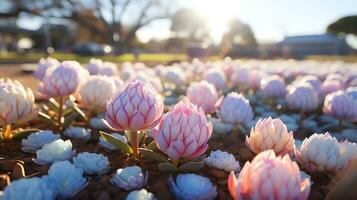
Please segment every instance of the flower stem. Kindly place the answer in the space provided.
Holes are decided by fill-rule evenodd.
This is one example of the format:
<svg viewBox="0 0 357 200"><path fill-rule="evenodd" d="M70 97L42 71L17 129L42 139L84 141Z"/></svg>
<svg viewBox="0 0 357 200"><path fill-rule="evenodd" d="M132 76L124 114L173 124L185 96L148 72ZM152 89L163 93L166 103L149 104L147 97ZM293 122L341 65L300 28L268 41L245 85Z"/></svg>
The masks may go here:
<svg viewBox="0 0 357 200"><path fill-rule="evenodd" d="M138 158L139 158L138 143L138 137L137 132L133 131L135 132L129 132L130 138L130 143L133 151L133 155Z"/></svg>
<svg viewBox="0 0 357 200"><path fill-rule="evenodd" d="M64 97L59 97L59 108L57 121L58 125L58 131L61 131L62 127L62 117L63 111Z"/></svg>
<svg viewBox="0 0 357 200"><path fill-rule="evenodd" d="M305 115L304 116L304 111L300 111L300 115L299 124L300 129L301 128L303 124L304 117Z"/></svg>
<svg viewBox="0 0 357 200"><path fill-rule="evenodd" d="M338 130L341 131L343 130L343 122L340 118L338 122Z"/></svg>
<svg viewBox="0 0 357 200"><path fill-rule="evenodd" d="M178 166L179 162L179 158L175 159L172 159L172 163L176 168Z"/></svg>
<svg viewBox="0 0 357 200"><path fill-rule="evenodd" d="M3 138L6 139L10 139L11 137L11 124L6 124L8 125L4 125L3 128Z"/></svg>

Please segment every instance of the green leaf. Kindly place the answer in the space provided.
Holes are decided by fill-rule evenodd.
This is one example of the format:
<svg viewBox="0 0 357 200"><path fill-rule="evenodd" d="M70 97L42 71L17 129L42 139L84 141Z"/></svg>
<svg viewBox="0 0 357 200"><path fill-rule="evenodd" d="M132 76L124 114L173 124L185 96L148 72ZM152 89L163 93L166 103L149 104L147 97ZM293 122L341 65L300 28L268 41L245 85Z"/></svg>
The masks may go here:
<svg viewBox="0 0 357 200"><path fill-rule="evenodd" d="M198 171L204 166L204 162L189 162L187 163L186 163L177 168L177 171L180 172L191 172Z"/></svg>
<svg viewBox="0 0 357 200"><path fill-rule="evenodd" d="M88 119L86 115L79 107L75 106L73 107L74 111L76 111L83 120L87 121Z"/></svg>
<svg viewBox="0 0 357 200"><path fill-rule="evenodd" d="M158 150L157 146L155 141L152 141L147 147L147 149L149 149L153 151Z"/></svg>
<svg viewBox="0 0 357 200"><path fill-rule="evenodd" d="M40 130L38 129L28 129L26 130L21 131L17 132L16 132L13 134L11 139L16 140L20 139L27 138L27 136L35 132L37 132Z"/></svg>
<svg viewBox="0 0 357 200"><path fill-rule="evenodd" d="M68 108L67 108L63 111L62 115L65 117L73 112L75 110L71 107Z"/></svg>
<svg viewBox="0 0 357 200"><path fill-rule="evenodd" d="M37 116L39 117L37 118L39 118L47 123L52 126L56 126L56 123L54 119L53 119L48 115L42 112L39 112Z"/></svg>
<svg viewBox="0 0 357 200"><path fill-rule="evenodd" d="M158 153L156 153L153 151L149 149L139 148L140 155L145 158L151 159L159 162L163 163L167 162L168 164L168 160L164 157Z"/></svg>
<svg viewBox="0 0 357 200"><path fill-rule="evenodd" d="M60 105L59 104L54 98L50 98L47 102L46 105L53 111L58 112L59 110Z"/></svg>
<svg viewBox="0 0 357 200"><path fill-rule="evenodd" d="M63 129L64 129L68 128L73 121L77 119L78 115L77 113L73 113L72 111L72 113L64 117L64 120L62 125Z"/></svg>
<svg viewBox="0 0 357 200"><path fill-rule="evenodd" d="M114 147L121 150L126 153L131 154L133 153L133 151L131 147L127 144L116 138L112 136L111 135L101 131L99 132L100 134L104 139L106 141L113 145Z"/></svg>
<svg viewBox="0 0 357 200"><path fill-rule="evenodd" d="M163 172L176 172L177 170L177 168L173 165L170 163L159 163L158 165L158 169Z"/></svg>

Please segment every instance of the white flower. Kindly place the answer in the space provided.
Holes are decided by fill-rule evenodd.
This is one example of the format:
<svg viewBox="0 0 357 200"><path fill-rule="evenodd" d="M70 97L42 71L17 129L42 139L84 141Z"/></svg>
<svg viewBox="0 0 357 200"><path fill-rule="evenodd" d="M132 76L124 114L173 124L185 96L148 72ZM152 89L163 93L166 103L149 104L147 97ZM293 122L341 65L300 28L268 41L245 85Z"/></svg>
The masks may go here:
<svg viewBox="0 0 357 200"><path fill-rule="evenodd" d="M60 139L60 135L58 134L54 134L52 131L48 130L44 130L46 131L41 131L30 134L27 138L28 139L22 139L21 143L22 145L22 150L29 153L35 153L38 149L42 148L44 144L50 143L58 139Z"/></svg>
<svg viewBox="0 0 357 200"><path fill-rule="evenodd" d="M75 139L82 139L86 141L88 141L90 139L91 135L91 131L92 130L81 127L73 127L66 129L64 133L67 137Z"/></svg>
<svg viewBox="0 0 357 200"><path fill-rule="evenodd" d="M88 64L87 65L87 70L89 71L90 75L96 75L100 73L103 63L104 62L100 59L91 58Z"/></svg>
<svg viewBox="0 0 357 200"><path fill-rule="evenodd" d="M117 88L116 87L114 80L105 76L90 76L79 89L78 96L78 100L83 107L90 109L98 110L100 111L105 110L107 102L108 101L109 101L114 94Z"/></svg>
<svg viewBox="0 0 357 200"><path fill-rule="evenodd" d="M239 94L235 92L231 92L224 98L221 106L218 115L222 122L226 123L235 124L242 123L246 123L252 120L254 115L251 107L248 100L241 94Z"/></svg>
<svg viewBox="0 0 357 200"><path fill-rule="evenodd" d="M187 96L190 101L191 102L196 105L202 108L206 114L212 113L216 108L217 106L217 101L219 104L219 99L215 86L212 84L204 80L199 82L191 84L188 88L187 91Z"/></svg>
<svg viewBox="0 0 357 200"><path fill-rule="evenodd" d="M143 172L141 168L137 166L131 166L129 167L122 168L117 170L115 174L110 180L112 184L128 191L141 188L148 183L148 172Z"/></svg>
<svg viewBox="0 0 357 200"><path fill-rule="evenodd" d="M294 86L288 87L288 93L286 96L286 102L289 108L291 109L303 111L311 111L317 108L319 103L318 95L312 87L308 85L300 85L298 86Z"/></svg>
<svg viewBox="0 0 357 200"><path fill-rule="evenodd" d="M173 83L176 87L177 88L178 88L185 83L185 76L181 69L176 67L169 67L171 68L167 68L165 74L164 73L164 78L165 82L169 82Z"/></svg>
<svg viewBox="0 0 357 200"><path fill-rule="evenodd" d="M311 172L324 172L335 173L343 167L343 162L341 162L341 156L339 147L339 143L336 138L332 137L329 133L321 134L316 134L316 133L305 139L304 140L300 148L301 149L295 149L295 155L297 160L302 166L304 168Z"/></svg>
<svg viewBox="0 0 357 200"><path fill-rule="evenodd" d="M83 170L75 166L68 161L61 161L53 164L51 166L48 171L48 175L42 177L47 183L49 185L55 190L58 195L60 199L65 199L69 198L73 196L83 189L85 188L88 183L86 179L83 176Z"/></svg>
<svg viewBox="0 0 357 200"><path fill-rule="evenodd" d="M207 166L216 168L221 169L227 172L231 172L232 171L236 172L240 170L240 165L238 161L237 162L235 158L233 155L226 152L219 150L215 150L217 151L211 151L210 156L206 158L205 159L204 161Z"/></svg>
<svg viewBox="0 0 357 200"><path fill-rule="evenodd" d="M67 160L71 158L75 152L76 151L72 151L72 144L70 140L63 141L62 139L58 139L50 143L44 145L41 149L36 151L37 158L33 161L40 165L45 164L50 164L59 161Z"/></svg>
<svg viewBox="0 0 357 200"><path fill-rule="evenodd" d="M84 152L83 153L79 153L76 157L73 158L73 164L78 167L82 169L83 169L84 173L92 175L93 174L102 174L106 173L109 169L109 161L107 157L101 154Z"/></svg>
<svg viewBox="0 0 357 200"><path fill-rule="evenodd" d="M203 79L211 83L215 86L217 90L223 91L227 89L226 81L227 82L225 75L223 71L217 68L213 68L208 70L207 70L205 74Z"/></svg>
<svg viewBox="0 0 357 200"><path fill-rule="evenodd" d="M356 143L352 143L346 140L347 141L340 142L339 147L340 147L341 159L342 164L343 162L343 167L344 169L348 167L352 160L357 158L357 145Z"/></svg>
<svg viewBox="0 0 357 200"><path fill-rule="evenodd" d="M99 145L105 148L110 150L114 150L116 149L113 145L108 142L101 136L99 139ZM117 133L114 133L110 134L110 135L120 140L125 143L128 143L126 137Z"/></svg>
<svg viewBox="0 0 357 200"><path fill-rule="evenodd" d="M36 71L34 71L33 76L38 79L41 80L42 80L46 73L48 68L53 66L57 66L59 63L59 61L53 58L49 57L47 58L41 58L38 63Z"/></svg>
<svg viewBox="0 0 357 200"><path fill-rule="evenodd" d="M146 189L142 189L140 190L136 190L132 191L127 195L126 200L156 200L155 196L151 193L145 190Z"/></svg>
<svg viewBox="0 0 357 200"><path fill-rule="evenodd" d="M3 200L29 200L27 199L36 200L54 200L56 196L54 191L46 184L46 182L41 179L37 177L27 179L25 178L13 181L11 184L4 189L4 192L2 197L0 197Z"/></svg>
<svg viewBox="0 0 357 200"><path fill-rule="evenodd" d="M0 126L9 124L14 123L19 123L27 121L36 116L37 112L34 105L34 101L35 99L33 93L30 88L25 89L21 83L17 81L13 81L8 78L5 82L1 77L0 82Z"/></svg>
<svg viewBox="0 0 357 200"><path fill-rule="evenodd" d="M116 63L108 62L104 62L100 70L100 74L108 76L116 76L118 74L118 70L116 65L114 64Z"/></svg>
<svg viewBox="0 0 357 200"><path fill-rule="evenodd" d="M276 75L262 79L261 82L261 91L263 96L267 98L272 98L285 96L286 92L286 87L284 79Z"/></svg>
<svg viewBox="0 0 357 200"><path fill-rule="evenodd" d="M212 200L216 198L217 194L217 187L212 184L208 178L199 175L193 174L179 174L176 179L176 181L175 182L171 176L170 175L169 182L169 187L174 196L177 200L193 200L191 199L200 200Z"/></svg>

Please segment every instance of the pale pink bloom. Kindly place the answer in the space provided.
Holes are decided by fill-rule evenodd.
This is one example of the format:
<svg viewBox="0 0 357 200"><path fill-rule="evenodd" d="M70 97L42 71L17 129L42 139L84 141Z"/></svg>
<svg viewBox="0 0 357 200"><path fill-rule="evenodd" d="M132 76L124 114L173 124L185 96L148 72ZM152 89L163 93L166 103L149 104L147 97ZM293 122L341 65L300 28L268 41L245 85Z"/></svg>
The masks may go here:
<svg viewBox="0 0 357 200"><path fill-rule="evenodd" d="M340 119L353 121L357 119L357 101L353 99L354 98L346 93L346 92L342 91L338 91L328 94L325 98L323 112L326 114Z"/></svg>
<svg viewBox="0 0 357 200"><path fill-rule="evenodd" d="M246 144L253 152L257 154L263 151L271 149L278 155L283 155L293 153L294 149L294 142L293 133L288 131L286 125L278 118L274 119L270 118L261 119L256 123L255 127L251 128L250 137L246 136Z"/></svg>
<svg viewBox="0 0 357 200"><path fill-rule="evenodd" d="M107 107L106 118L107 126L112 129L117 130L142 131L150 129L156 125L161 118L163 111L164 106L163 99L150 84L137 80L126 82L119 90L115 96L110 100Z"/></svg>
<svg viewBox="0 0 357 200"><path fill-rule="evenodd" d="M339 81L342 85L345 85L347 83L347 79L346 76L343 75L338 73L331 73L333 74L329 74L326 78L325 81L335 80Z"/></svg>
<svg viewBox="0 0 357 200"><path fill-rule="evenodd" d="M53 58L49 57L47 58L41 58L38 62L36 71L34 71L33 76L38 79L41 80L42 80L46 73L48 68L52 66L56 66L60 64L58 60L57 60Z"/></svg>
<svg viewBox="0 0 357 200"><path fill-rule="evenodd" d="M261 83L262 78L263 80L264 74L262 71L258 70L251 70L249 73L249 79L248 86L251 88L256 89L258 89L262 86L260 85Z"/></svg>
<svg viewBox="0 0 357 200"><path fill-rule="evenodd" d="M86 108L101 111L101 110L105 110L107 102L110 100L115 93L116 89L116 86L113 80L105 76L101 76L95 75L89 77L80 88L78 92L78 99L81 105Z"/></svg>
<svg viewBox="0 0 357 200"><path fill-rule="evenodd" d="M241 94L239 94L235 92L231 92L223 99L218 115L222 122L232 124L247 123L253 119L254 115L248 99L247 99Z"/></svg>
<svg viewBox="0 0 357 200"><path fill-rule="evenodd" d="M284 79L277 75L275 75L262 79L261 82L261 91L263 96L267 98L283 97L286 93L286 87Z"/></svg>
<svg viewBox="0 0 357 200"><path fill-rule="evenodd" d="M212 124L207 122L207 120L202 108L198 108L193 103L185 104L181 102L173 107L169 112L164 115L162 120L154 130L153 135L156 143L160 150L167 154L170 158L174 159L183 158L195 158L200 156L207 150L208 146L207 141L211 137L212 131Z"/></svg>
<svg viewBox="0 0 357 200"><path fill-rule="evenodd" d="M226 81L227 83L226 77L223 71L217 68L212 68L208 70L207 70L205 74L204 75L203 79L211 83L215 86L217 90L222 91L226 90L227 88Z"/></svg>
<svg viewBox="0 0 357 200"><path fill-rule="evenodd" d="M187 92L187 96L190 102L202 108L206 114L208 114L214 111L220 102L219 99L216 89L213 84L208 83L208 82L204 80L197 83L194 83L188 87Z"/></svg>
<svg viewBox="0 0 357 200"><path fill-rule="evenodd" d="M103 64L103 61L100 59L91 58L88 64L87 65L87 70L89 71L90 75L96 75L100 74Z"/></svg>
<svg viewBox="0 0 357 200"><path fill-rule="evenodd" d="M230 77L232 85L235 86L241 85L244 86L248 86L249 84L249 70L250 69L241 67L241 68L234 70Z"/></svg>
<svg viewBox="0 0 357 200"><path fill-rule="evenodd" d="M116 64L111 62L104 62L100 70L100 74L103 75L110 76L114 76L118 75L118 70Z"/></svg>
<svg viewBox="0 0 357 200"><path fill-rule="evenodd" d="M64 61L57 67L50 72L46 74L39 86L38 92L40 96L47 98L54 97L62 97L70 95L76 93L82 81L88 76L88 72L83 69L78 62L74 61Z"/></svg>
<svg viewBox="0 0 357 200"><path fill-rule="evenodd" d="M147 83L151 84L156 90L159 93L163 91L163 87L160 79L154 74L152 76L148 75L149 74L143 71L139 71L133 79L134 80L140 80Z"/></svg>
<svg viewBox="0 0 357 200"><path fill-rule="evenodd" d="M339 143L336 138L332 137L329 133L321 134L316 134L316 133L307 138L305 138L300 148L301 149L295 149L295 156L297 160L302 166L304 168L311 172L320 172L335 173L339 171L345 165L341 161L341 155L339 145Z"/></svg>
<svg viewBox="0 0 357 200"><path fill-rule="evenodd" d="M236 200L259 200L263 199L278 200L305 200L308 198L310 191L310 183L309 179L302 180L300 177L300 171L298 165L290 159L289 154L282 157L277 157L272 149L259 153L251 162L246 162L238 177L238 179L232 171L228 178L228 188L233 199Z"/></svg>
<svg viewBox="0 0 357 200"><path fill-rule="evenodd" d="M286 100L287 105L290 109L302 111L308 112L306 111L311 111L317 108L319 104L318 94L315 91L310 85L306 84L305 85L301 85L291 86L288 87L288 93L285 98Z"/></svg>
<svg viewBox="0 0 357 200"><path fill-rule="evenodd" d="M0 125L5 125L13 123L21 123L31 119L31 118L35 117L37 113L37 109L35 109L33 92L29 88L25 89L20 82L7 79L5 82L4 79L0 79Z"/></svg>
<svg viewBox="0 0 357 200"><path fill-rule="evenodd" d="M113 81L116 87L116 90L119 90L121 86L125 85L124 84L124 82L120 77L116 76L110 76L109 78Z"/></svg>
<svg viewBox="0 0 357 200"><path fill-rule="evenodd" d="M330 93L335 92L339 90L342 90L343 88L343 86L341 82L337 80L326 80L322 83L321 88L321 90L323 95L326 95Z"/></svg>

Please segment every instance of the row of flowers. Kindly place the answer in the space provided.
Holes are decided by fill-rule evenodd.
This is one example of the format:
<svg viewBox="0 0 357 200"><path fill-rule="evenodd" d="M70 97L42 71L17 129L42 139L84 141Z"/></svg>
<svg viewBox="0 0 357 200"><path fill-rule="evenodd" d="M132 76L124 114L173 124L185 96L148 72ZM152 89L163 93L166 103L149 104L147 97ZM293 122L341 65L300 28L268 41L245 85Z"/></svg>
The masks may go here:
<svg viewBox="0 0 357 200"><path fill-rule="evenodd" d="M171 172L180 171L189 164L194 167L188 170L200 169L202 164L193 160L201 157L208 149L208 141L214 131L229 125L235 129L239 126L245 126L254 119L254 111L245 95L252 92L264 99L277 103L282 96L288 108L302 113L314 110L323 102L323 112L341 120L355 121L357 117L356 89L339 90L354 85L354 79L348 80L340 74L323 74L298 77L293 72L286 74L287 68L281 71L270 71L262 64L252 70L237 61L226 60L219 63L205 63L195 60L191 64L183 63L177 66L148 68L143 64L134 64L124 63L119 73L115 65L91 59L87 71L74 61L65 61L61 63L49 58L40 61L35 76L41 80L38 96L52 102L52 106L43 105L36 107L32 91L23 87L18 81L0 81L0 123L3 127L3 138L11 138L11 124L21 124L31 119L38 114L53 119L58 132L63 132L65 137L89 140L91 136L89 130L77 127L65 129L66 116L68 108L75 108L76 112L82 113L77 107L81 107L91 119L90 124L95 124L97 129L108 128L113 131L124 132L126 136L102 133L99 144L108 149L119 149L139 159L148 156L160 162L158 166L160 170ZM250 162L245 163L237 179L234 174L240 170L240 165L233 155L219 150L211 152L210 156L204 159L205 164L231 173L228 179L229 191L234 199L262 199L274 197L274 199L307 199L310 189L310 180L300 178L300 171L296 162L291 160L297 160L302 168L310 173L321 173L336 174L339 170L346 169L357 154L356 144L346 141L340 142L328 134L314 134L303 141L300 147L295 144L293 134L279 118L263 118L255 124L246 138L246 144L257 156ZM109 170L109 159L100 154L83 152L74 157L76 153L70 140L62 140L60 135L48 130L31 134L27 139L22 140L23 151L36 154L34 161L38 164L52 164L47 176L16 181L4 190L4 199L13 199L19 195L31 195L36 192L45 199L69 198L85 187L87 181L83 174L94 175L102 175ZM206 178L195 174L179 174L175 181L172 176L168 181L170 189L177 199L214 199L217 195L216 187ZM118 169L110 181L114 185L126 190L140 189L147 184L149 174L137 166ZM148 131L159 151L142 142L142 134ZM129 193L128 197L140 195L153 200L153 195L144 190ZM92 122L100 112L105 112L105 119ZM285 81L289 76L296 76L295 80L287 87ZM177 95L187 90L186 96L177 103ZM16 193L17 188L30 188L24 193ZM165 105L173 105L168 110L164 115ZM199 81L188 85L186 80ZM253 67L258 61L247 64ZM238 89L241 93L229 92ZM324 83L320 82L321 77L325 78ZM214 121L215 113L219 119ZM73 158L73 164L67 161ZM209 121L206 117L212 115ZM319 96L326 96L323 100ZM273 65L267 61L268 66Z"/></svg>

